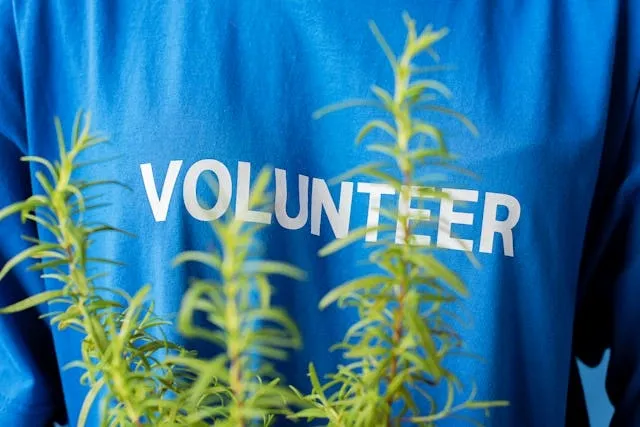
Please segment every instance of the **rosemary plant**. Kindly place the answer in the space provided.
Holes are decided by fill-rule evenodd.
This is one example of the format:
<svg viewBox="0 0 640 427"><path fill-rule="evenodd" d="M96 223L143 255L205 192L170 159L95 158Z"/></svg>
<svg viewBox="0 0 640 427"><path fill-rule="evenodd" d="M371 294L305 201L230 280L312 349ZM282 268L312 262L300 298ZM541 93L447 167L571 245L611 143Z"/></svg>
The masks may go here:
<svg viewBox="0 0 640 427"><path fill-rule="evenodd" d="M0 220L10 215L20 213L22 221L33 221L49 233L49 237L22 236L33 245L9 260L0 271L0 281L13 267L30 258L38 261L29 269L43 271L42 278L60 282L60 288L43 292L0 310L1 315L28 309L45 302L60 308L43 315L61 330L70 329L82 334L81 359L68 364L66 368L81 368L84 372L80 381L89 387L78 421L78 426L84 426L91 407L101 393L103 425L116 426L128 426L167 420L178 423L181 417L177 406L167 404L166 397L178 393L183 385L173 366L163 360L163 353L188 354L182 348L157 335L158 330L169 323L153 315L153 304L146 301L150 286L143 286L133 297L118 289L100 287L97 283L105 274L89 275L90 268L115 261L90 257L89 250L94 234L109 231L123 232L109 225L90 223L84 219L85 212L103 206L95 202L100 196L85 196L89 189L112 182L102 181L88 182L74 179L74 172L87 165L77 160L87 150L106 141L89 134L90 122L88 115L83 123L80 113L74 123L71 139L71 148L67 150L60 121L56 119L56 126L60 160L54 163L40 157L25 156L21 160L41 164L45 170L36 172L36 177L44 192L0 210Z"/></svg>
<svg viewBox="0 0 640 427"><path fill-rule="evenodd" d="M172 358L175 363L186 366L197 373L197 379L184 395L199 409L186 418L187 423L209 419L217 426L242 427L250 425L271 425L277 414L289 414L288 403L297 397L288 388L281 386L279 377L270 361L287 359L288 351L301 347L301 340L297 327L284 310L270 305L273 288L267 277L276 273L299 281L305 277L302 271L285 263L262 260L256 246L258 241L256 234L265 225L245 223L229 213L225 218L211 223L221 250L208 253L186 251L176 258L175 263L199 262L218 271L219 281L195 279L184 297L178 324L183 335L203 339L220 347L224 352L207 361L184 356ZM269 182L269 172L265 169L260 175L251 193L249 204L252 209L262 208L271 203L265 191ZM193 320L195 312L204 312L209 323L206 327L198 326Z"/></svg>
<svg viewBox="0 0 640 427"><path fill-rule="evenodd" d="M109 225L88 223L85 212L105 206L94 202L99 198L85 194L93 187L116 182L101 181L87 182L75 179L74 172L88 164L79 162L81 154L106 140L89 135L90 119L79 114L75 120L69 150L66 146L60 121L56 119L60 161L53 163L44 158L27 156L21 160L41 164L47 172L37 171L36 176L44 191L44 195L35 195L0 210L0 220L19 212L23 221L33 221L49 232L50 238L23 236L33 245L7 262L0 272L0 281L12 269L27 259L37 260L29 269L43 271L42 278L60 282L60 288L40 293L0 310L1 315L27 310L45 302L60 308L44 315L60 330L71 329L82 334L81 359L65 366L85 370L80 381L89 387L77 424L83 427L94 402L100 401L101 425L126 427L138 425L174 426L222 426L269 425L277 414L288 414L287 403L296 398L289 389L279 385L279 379L268 359L286 359L287 350L297 348L302 344L296 326L283 310L271 306L272 287L267 277L275 273L299 279L305 275L299 270L287 264L260 260L255 247L255 235L259 229L232 218L211 224L221 244L221 253L184 252L177 257L176 264L194 261L213 267L220 273L220 281L195 280L184 297L177 324L184 336L208 340L225 350L212 360L200 360L197 355L168 340L162 329L172 323L154 316L152 302L147 299L151 287L147 284L132 296L119 289L101 287L97 283L105 274L89 275L90 268L115 261L90 257L89 250L94 234L108 231L125 232ZM266 171L261 174L250 200L251 207L263 205L269 200L264 191L269 181ZM211 325L206 329L193 322L195 312L204 312Z"/></svg>
<svg viewBox="0 0 640 427"><path fill-rule="evenodd" d="M453 350L459 350L463 343L446 309L468 295L468 290L460 278L434 256L434 247L417 239L412 226L413 221L435 221L416 214L409 206L412 198L445 199L447 194L437 189L431 173L434 167L451 164L454 158L448 150L442 130L418 117L420 111L439 112L455 117L476 134L474 126L461 114L430 102L442 96L450 98L450 91L440 81L419 77L433 70L414 63L421 54L428 53L437 60L433 45L447 36L447 29L434 31L430 25L418 34L415 21L404 13L404 20L408 32L403 52L397 58L374 23L370 27L393 69L395 86L392 94L377 85L371 88L377 100L349 100L317 111L316 117L354 106L378 107L388 118L375 119L365 124L355 139L358 144L371 134L384 135L386 141L366 145L369 151L385 156L386 161L366 164L343 174L337 181L359 175L368 177L392 188L401 196L398 211L381 209L379 213L398 226L364 227L324 247L319 254L327 256L360 239L371 231L391 233L377 242L368 262L380 268L378 273L354 279L330 291L320 302L321 310L334 303L357 310L359 320L349 328L342 342L334 347L344 351L345 363L322 384L312 363L308 369L313 392L305 398L314 405L297 413L293 418L326 420L329 426L358 427L415 425L430 426L463 410L505 406L506 402L477 401L475 387L463 402L455 404L457 391L461 386L457 376L445 367L445 361ZM447 399L443 406L438 406L434 397L435 387L446 387Z"/></svg>

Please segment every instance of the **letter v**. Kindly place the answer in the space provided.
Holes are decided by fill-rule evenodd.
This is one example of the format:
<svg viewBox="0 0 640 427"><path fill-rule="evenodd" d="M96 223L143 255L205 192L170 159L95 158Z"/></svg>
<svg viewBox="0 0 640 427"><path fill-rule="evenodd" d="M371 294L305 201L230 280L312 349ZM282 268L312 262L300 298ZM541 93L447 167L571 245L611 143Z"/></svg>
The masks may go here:
<svg viewBox="0 0 640 427"><path fill-rule="evenodd" d="M156 222L165 222L169 205L173 192L183 161L181 160L172 160L169 165L167 173L162 188L160 197L156 188L152 167L150 163L142 164L140 166L144 185L149 203L153 213Z"/></svg>

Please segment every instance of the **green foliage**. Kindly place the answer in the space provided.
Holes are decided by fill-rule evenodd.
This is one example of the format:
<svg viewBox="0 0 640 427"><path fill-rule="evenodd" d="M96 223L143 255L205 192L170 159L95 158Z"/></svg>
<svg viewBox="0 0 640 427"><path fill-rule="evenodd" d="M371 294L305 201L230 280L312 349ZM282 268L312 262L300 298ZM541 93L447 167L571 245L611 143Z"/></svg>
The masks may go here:
<svg viewBox="0 0 640 427"><path fill-rule="evenodd" d="M219 251L209 253L186 252L177 257L174 263L197 262L216 269L221 281L195 280L184 297L178 323L179 330L183 335L208 341L220 347L224 352L210 360L204 361L189 357L172 358L175 363L184 365L197 374L197 379L184 395L198 409L186 418L187 423L208 420L215 421L216 426L236 427L256 424L269 425L277 414L289 414L288 403L297 399L289 389L280 385L279 377L270 361L287 359L288 351L301 347L301 339L297 327L284 310L270 305L273 288L269 280L269 275L278 274L300 281L305 276L303 272L287 264L261 260L256 245L256 233L264 226L244 223L229 213L226 218L210 223L220 245ZM271 202L265 191L269 180L269 172L265 169L260 175L251 194L249 204L251 209L261 209ZM194 313L205 313L208 324L205 328L194 323Z"/></svg>
<svg viewBox="0 0 640 427"><path fill-rule="evenodd" d="M433 46L447 34L446 28L435 32L430 25L418 35L414 20L405 14L404 19L408 32L403 53L397 58L376 26L371 22L372 31L388 59L394 74L395 87L393 94L377 86L372 88L377 100L351 100L320 110L315 117L355 106L376 107L388 116L371 120L362 127L356 138L358 145L375 132L389 142L366 145L368 150L386 156L387 160L358 167L339 177L365 176L394 188L400 194L401 206L398 212L381 210L381 214L400 226L401 245L396 245L396 233L382 237L369 257L369 262L379 267L380 273L354 279L330 291L320 302L321 309L335 303L356 310L360 319L349 328L342 342L334 347L343 351L346 362L322 384L312 364L308 370L313 392L305 397L313 406L297 413L292 418L312 420L323 419L331 426L350 427L394 426L409 424L430 426L465 409L487 409L508 404L502 401L488 402L475 400L475 387L464 402L454 404L461 383L453 372L446 369L445 362L450 354L463 346L462 340L446 309L468 295L467 287L457 275L434 257L434 247L417 241L412 225L413 221L434 220L420 217L408 208L411 197L444 199L447 195L436 188L431 170L440 165L451 165L454 158L449 151L442 131L418 116L418 112L428 110L454 116L476 134L474 126L460 113L429 103L435 99L452 97L450 91L439 81L419 77L430 69L415 65L416 58L425 52L437 59ZM371 229L363 228L340 240L332 242L320 251L320 255L327 256L360 239ZM447 389L447 401L441 408L437 405L432 392L439 386ZM377 227L375 231L384 231L385 227Z"/></svg>
<svg viewBox="0 0 640 427"><path fill-rule="evenodd" d="M102 276L89 276L88 271L90 267L115 261L89 257L89 251L93 237L98 233L119 230L106 224L93 223L86 221L84 213L94 207L85 192L105 182L88 182L75 179L74 174L82 165L77 159L86 151L106 140L90 135L90 121L88 115L83 122L80 113L76 118L72 131L70 148L67 150L60 121L56 120L60 160L54 164L45 159L31 156L22 160L42 164L47 172L35 172L44 192L5 208L0 213L0 221L9 215L19 213L23 221L33 221L49 232L51 240L46 241L37 236L24 236L32 245L6 263L0 273L0 279L19 263L28 259L36 259L31 269L43 272L42 277L60 283L60 288L46 291L0 310L0 315L27 309L46 302L56 308L45 315L60 330L70 329L82 333L81 359L71 363L66 367L83 369L81 382L89 388L78 422L78 426L84 426L91 406L100 395L104 414L103 426L129 426L143 423L156 423L162 420L180 423L180 407L167 397L180 393L186 385L172 364L164 359L166 354L175 353L186 357L189 353L179 346L163 338L158 339L158 330L169 323L153 315L153 304L146 301L150 286L143 286L133 297L118 289L101 288L96 283Z"/></svg>
<svg viewBox="0 0 640 427"><path fill-rule="evenodd" d="M88 115L83 125L80 113L74 124L70 147L67 151L60 122L56 120L60 160L54 164L43 158L30 156L22 160L42 164L48 173L35 173L45 193L7 207L0 211L0 220L19 212L23 221L32 220L51 233L52 241L44 241L37 237L25 237L32 245L6 263L0 272L0 279L19 263L31 258L38 261L29 268L43 272L42 277L59 282L61 287L32 296L0 310L0 314L10 314L48 303L57 308L44 315L60 330L70 329L82 334L81 359L65 366L84 370L80 381L89 388L77 424L81 427L85 425L91 408L96 401L100 402L102 426L154 425L163 426L201 426L213 424L220 426L269 425L277 414L288 414L288 404L298 399L289 389L281 385L269 359L284 360L288 351L301 347L301 339L295 324L282 309L271 306L272 287L268 276L278 273L300 281L304 276L303 272L287 264L261 260L255 248L255 235L259 228L231 218L211 224L221 244L220 253L185 252L176 257L176 264L198 261L219 271L221 281L195 280L184 297L179 315L178 327L183 336L202 339L220 346L224 352L210 360L200 360L197 355L168 340L162 330L171 323L156 317L148 297L151 287L146 284L133 297L121 290L96 285L104 274L91 277L87 273L91 265L116 262L89 257L89 250L94 234L107 231L122 232L109 225L86 222L84 213L96 206L88 204L96 196L87 196L86 190L109 182L86 182L75 179L75 171L87 163L77 161L81 154L105 140L91 136ZM255 208L267 203L268 174L264 171L252 194L250 205ZM196 312L203 312L211 325L202 328L192 320Z"/></svg>

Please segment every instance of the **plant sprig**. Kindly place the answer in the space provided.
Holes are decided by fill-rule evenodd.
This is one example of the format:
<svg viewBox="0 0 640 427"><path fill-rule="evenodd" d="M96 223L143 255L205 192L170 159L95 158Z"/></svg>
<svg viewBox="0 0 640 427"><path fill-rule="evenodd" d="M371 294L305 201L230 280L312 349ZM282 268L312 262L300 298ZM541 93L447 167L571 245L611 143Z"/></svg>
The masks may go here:
<svg viewBox="0 0 640 427"><path fill-rule="evenodd" d="M0 310L0 314L15 313L47 302L57 308L43 315L60 330L71 329L82 334L81 359L68 364L66 368L79 368L84 371L80 382L90 387L79 415L78 426L84 426L92 406L100 395L104 426L126 426L154 423L158 420L180 421L180 408L167 402L166 396L179 393L184 384L172 365L163 360L168 353L189 354L182 347L167 340L162 334L162 328L170 323L153 315L153 303L148 301L149 286L143 286L133 297L121 290L100 287L98 283L104 274L92 276L88 273L91 267L118 263L112 260L92 257L88 252L97 233L123 231L106 224L88 222L84 213L102 206L93 202L99 196L87 196L88 191L111 181L83 181L75 178L75 172L86 165L79 161L80 155L107 140L90 134L90 115L78 114L73 125L70 148L67 149L61 122L56 119L59 160L54 163L41 157L27 156L21 160L42 165L45 171L37 171L35 175L44 192L0 210L0 220L19 213L23 222L33 221L51 236L24 236L32 245L8 261L0 272L0 281L18 264L29 259L37 260L29 269L42 272L42 277L61 284L60 288L42 292Z"/></svg>
<svg viewBox="0 0 640 427"><path fill-rule="evenodd" d="M60 282L63 286L30 297L0 310L0 314L16 313L46 303L59 308L42 315L60 330L71 329L82 334L81 359L70 363L64 368L82 368L81 383L89 388L79 415L78 427L84 426L94 402L100 401L102 426L154 425L161 426L204 426L209 425L237 427L259 424L269 426L278 414L290 414L289 404L297 399L290 389L280 385L280 378L269 360L285 360L289 351L301 347L301 338L296 326L283 309L271 306L272 286L268 278L276 273L300 281L304 276L303 271L284 263L262 260L256 248L256 233L262 227L246 224L229 213L225 220L210 223L221 246L221 252L185 251L176 258L175 265L191 262L199 262L218 270L220 282L202 279L194 280L183 299L178 318L178 327L183 336L205 340L219 346L224 352L210 360L201 360L197 354L167 340L161 328L171 324L153 314L153 303L147 299L152 286L146 285L132 296L119 289L99 286L97 282L104 274L89 276L89 267L95 264L118 264L111 260L92 258L89 251L94 234L109 231L124 232L111 225L87 223L84 212L102 206L89 203L97 197L87 195L87 190L110 181L88 182L77 180L73 172L87 164L78 162L79 155L106 140L90 136L90 120L78 114L73 127L70 148L66 148L61 123L56 119L60 161L53 163L41 157L30 156L22 159L44 166L48 175L38 170L36 176L45 192L0 210L0 220L19 212L23 221L31 220L50 232L52 240L46 241L36 237L25 237L32 245L6 263L0 272L0 279L21 262L31 258L38 260L30 269L43 271L42 277ZM270 176L266 170L260 176L249 200L251 208L259 208L270 202L266 191ZM196 324L194 317L198 312L205 314L209 324L206 328Z"/></svg>
<svg viewBox="0 0 640 427"><path fill-rule="evenodd" d="M272 361L285 360L291 350L299 349L302 343L297 326L282 308L272 306L271 301L274 290L268 278L273 275L284 276L294 280L304 280L304 272L286 263L262 260L257 245L257 234L264 226L260 224L248 224L229 213L225 218L212 222L211 226L221 249L207 253L196 251L184 252L175 259L175 266L192 261L213 268L218 274L219 280L194 280L183 299L178 324L180 332L188 337L201 339L213 343L223 351L212 359L204 361L191 357L171 358L174 363L188 366L198 376L191 388L185 392L186 399L194 403L199 409L185 418L187 422L210 420L217 426L242 427L250 425L271 425L276 416L290 413L289 404L298 399L290 389L282 385L279 374L275 371ZM249 202L250 209L263 209L272 202L266 191L269 181L269 171L265 169L259 176L252 190ZM205 314L208 323L205 327L193 321L196 313Z"/></svg>
<svg viewBox="0 0 640 427"><path fill-rule="evenodd" d="M433 46L448 34L447 28L436 31L430 25L418 34L415 21L404 14L407 36L403 52L397 58L374 22L369 25L390 64L394 75L394 93L374 85L375 100L351 100L318 110L315 117L354 107L375 107L386 113L389 118L376 118L364 124L355 139L359 145L371 134L377 133L385 137L386 142L366 145L367 150L385 156L387 160L360 166L339 177L366 176L388 186L401 195L399 211L381 209L380 214L397 225L394 235L381 238L369 256L369 262L380 268L378 273L354 279L330 291L320 302L321 309L335 303L342 307L351 307L358 312L358 321L349 328L342 342L334 347L343 351L346 363L327 376L328 381L322 384L312 363L308 369L313 392L304 397L314 405L297 413L292 418L312 420L323 419L331 426L347 427L398 426L408 423L429 426L462 410L491 408L507 405L505 401L477 401L475 387L464 402L455 405L456 391L462 386L457 376L445 367L445 359L463 345L461 336L445 309L468 296L467 287L457 275L435 257L433 246L417 240L412 221L434 221L420 216L408 208L412 198L446 199L448 195L437 188L432 179L422 178L426 168L451 164L454 160L441 129L417 116L420 111L444 113L457 119L475 134L477 130L465 116L450 109L432 104L433 100L452 97L446 85L434 79L415 77L431 70L414 63L425 52L438 59ZM390 226L357 229L344 239L334 241L320 251L321 256L328 256L359 240L369 231L388 231ZM433 395L434 387L445 386L448 399L443 407L438 406Z"/></svg>

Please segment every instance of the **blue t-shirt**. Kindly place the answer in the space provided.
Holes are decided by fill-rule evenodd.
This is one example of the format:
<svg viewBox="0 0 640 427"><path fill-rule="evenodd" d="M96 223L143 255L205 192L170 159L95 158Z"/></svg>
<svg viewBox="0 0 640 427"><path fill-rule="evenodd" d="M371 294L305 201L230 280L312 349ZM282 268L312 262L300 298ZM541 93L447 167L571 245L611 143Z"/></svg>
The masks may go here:
<svg viewBox="0 0 640 427"><path fill-rule="evenodd" d="M453 359L453 369L480 385L479 399L507 399L511 406L494 411L488 426L560 426L580 411L580 387L573 373L575 356L595 365L606 347L612 350L606 386L615 410L613 426L640 426L640 105L640 2L636 0L554 1L317 0L123 1L0 1L0 207L27 197L36 187L33 171L18 158L27 153L55 159L56 145L52 118L58 115L68 130L79 108L92 112L94 129L107 132L112 144L95 149L95 157L120 157L82 172L87 179L118 179L134 191L105 190L111 206L100 213L110 224L137 234L136 238L104 233L92 248L99 256L124 261L126 266L112 269L104 284L133 291L150 282L159 315L175 314L193 270L170 267L171 260L184 249L207 250L213 237L206 221L237 207L248 221L265 223L264 257L293 263L309 273L307 284L277 281L277 299L299 323L305 344L281 369L289 382L307 390L306 365L313 360L322 374L333 369L342 357L326 350L340 339L355 315L347 310L317 310L318 301L329 289L372 268L361 263L366 254L363 245L355 245L329 258L319 258L316 251L330 241L368 223L388 221L375 215L375 204L398 204L398 195L356 177L330 187L327 180L374 157L352 143L358 129L372 117L369 110L350 110L315 121L311 114L320 107L348 98L368 97L371 83L390 88L393 74L366 23L374 19L394 50L400 51L406 33L401 16L406 9L419 24L452 29L437 49L442 62L455 68L437 75L455 95L447 105L469 117L481 132L476 139L453 120L438 119L462 165L479 176L453 175L448 189L454 201L425 206L432 214L451 218L452 228L420 226L421 237L443 249L438 256L467 281L472 295L463 313L474 322L463 334L469 349L486 360ZM34 311L0 318L0 425L38 427L66 418L74 426L87 389L79 384L80 370L62 371L60 367L79 357L78 334L54 331ZM242 211L243 194L263 166L272 166L277 201L272 212ZM21 265L0 284L0 307L59 284L43 280ZM19 236L36 232L13 218L1 222L0 264L26 246ZM208 191L199 177L210 170L232 197L207 207L197 200ZM482 266L478 271L467 260L464 250L471 250ZM89 425L98 425L95 413Z"/></svg>

